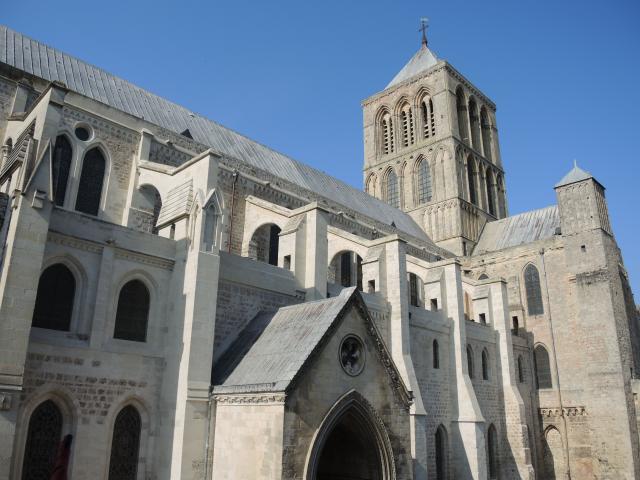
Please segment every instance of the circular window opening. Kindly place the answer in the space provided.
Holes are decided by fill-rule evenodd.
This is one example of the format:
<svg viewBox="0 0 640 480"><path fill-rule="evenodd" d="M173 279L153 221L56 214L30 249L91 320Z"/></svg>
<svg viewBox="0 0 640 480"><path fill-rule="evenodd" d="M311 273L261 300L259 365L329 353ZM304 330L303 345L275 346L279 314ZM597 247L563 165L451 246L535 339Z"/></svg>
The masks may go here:
<svg viewBox="0 0 640 480"><path fill-rule="evenodd" d="M79 126L75 128L75 135L78 139L82 141L86 141L90 139L91 135L91 131L87 127L83 126Z"/></svg>
<svg viewBox="0 0 640 480"><path fill-rule="evenodd" d="M365 362L365 353L364 346L361 339L354 335L348 335L342 340L339 353L339 357L342 368L349 376L358 376L363 370Z"/></svg>

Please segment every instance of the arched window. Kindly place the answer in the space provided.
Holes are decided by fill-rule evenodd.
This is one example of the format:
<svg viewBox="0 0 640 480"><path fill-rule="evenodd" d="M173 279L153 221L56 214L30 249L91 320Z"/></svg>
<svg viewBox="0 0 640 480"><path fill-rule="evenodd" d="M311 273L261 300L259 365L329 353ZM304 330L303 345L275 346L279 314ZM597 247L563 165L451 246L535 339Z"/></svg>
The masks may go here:
<svg viewBox="0 0 640 480"><path fill-rule="evenodd" d="M545 347L541 345L537 345L534 350L534 359L536 378L536 387L539 389L553 388L549 355Z"/></svg>
<svg viewBox="0 0 640 480"><path fill-rule="evenodd" d="M403 133L402 142L404 147L408 147L410 145L414 143L414 135L413 114L411 109L409 105L405 104L401 110L402 132Z"/></svg>
<svg viewBox="0 0 640 480"><path fill-rule="evenodd" d="M489 357L488 353L486 349L484 349L482 353L482 374L483 380L489 380Z"/></svg>
<svg viewBox="0 0 640 480"><path fill-rule="evenodd" d="M381 149L384 154L388 154L394 151L394 147L393 124L391 115L387 112L382 115L381 120L380 126L381 136Z"/></svg>
<svg viewBox="0 0 640 480"><path fill-rule="evenodd" d="M528 314L531 315L539 315L544 313L541 289L539 273L537 268L533 264L529 264L525 269L524 274L525 290L526 294Z"/></svg>
<svg viewBox="0 0 640 480"><path fill-rule="evenodd" d="M477 200L474 170L471 157L467 159L466 171L467 169L467 180L469 191L469 201L473 204L477 204Z"/></svg>
<svg viewBox="0 0 640 480"><path fill-rule="evenodd" d="M416 274L412 273L409 273L409 298L411 306L419 307L420 305L419 280Z"/></svg>
<svg viewBox="0 0 640 480"><path fill-rule="evenodd" d="M146 341L148 319L150 303L150 297L148 289L142 281L136 279L128 282L122 287L119 295L115 323L114 338L126 340L143 342Z"/></svg>
<svg viewBox="0 0 640 480"><path fill-rule="evenodd" d="M344 287L356 286L362 292L362 258L354 252L350 251L345 251L335 255L330 263L328 271L328 283L338 284Z"/></svg>
<svg viewBox="0 0 640 480"><path fill-rule="evenodd" d="M278 265L279 247L279 235L281 231L280 227L274 224L265 224L258 228L253 234L250 242L248 255L250 258L276 266Z"/></svg>
<svg viewBox="0 0 640 480"><path fill-rule="evenodd" d="M203 250L209 252L214 251L214 247L216 246L216 236L218 220L218 211L214 202L210 202L208 206L205 207L205 220L203 244Z"/></svg>
<svg viewBox="0 0 640 480"><path fill-rule="evenodd" d="M474 378L474 371L473 352L472 347L468 345L466 349L468 372L469 377L472 379Z"/></svg>
<svg viewBox="0 0 640 480"><path fill-rule="evenodd" d="M483 151L485 158L491 161L492 160L491 143L491 127L488 115L486 110L484 106L481 109L481 116L480 118L482 134L483 146Z"/></svg>
<svg viewBox="0 0 640 480"><path fill-rule="evenodd" d="M486 189L487 201L488 210L490 214L495 216L496 213L495 210L494 191L492 179L492 174L488 168L485 173L485 185Z"/></svg>
<svg viewBox="0 0 640 480"><path fill-rule="evenodd" d="M109 465L109 480L135 480L137 476L141 429L141 418L139 413L135 407L130 405L123 408L118 414L115 420L112 439L110 460Z"/></svg>
<svg viewBox="0 0 640 480"><path fill-rule="evenodd" d="M153 185L145 184L138 189L136 196L135 208L139 210L145 214L144 230L150 233L157 234L157 223L162 206L162 200L158 191Z"/></svg>
<svg viewBox="0 0 640 480"><path fill-rule="evenodd" d="M496 479L498 476L498 461L497 454L498 452L497 447L497 432L495 427L492 423L489 427L487 437L488 471L490 479Z"/></svg>
<svg viewBox="0 0 640 480"><path fill-rule="evenodd" d="M447 476L448 442L446 430L442 424L436 429L435 439L436 473L436 480L445 480Z"/></svg>
<svg viewBox="0 0 640 480"><path fill-rule="evenodd" d="M431 201L432 197L432 182L430 168L426 159L420 159L416 170L417 176L417 203L422 204Z"/></svg>
<svg viewBox="0 0 640 480"><path fill-rule="evenodd" d="M469 122L471 130L471 135L473 148L480 152L482 151L481 146L480 136L479 119L477 105L474 98L471 98L469 102Z"/></svg>
<svg viewBox="0 0 640 480"><path fill-rule="evenodd" d="M106 165L105 159L101 151L97 148L93 148L86 153L83 161L75 207L76 210L91 215L97 215L99 211Z"/></svg>
<svg viewBox="0 0 640 480"><path fill-rule="evenodd" d="M72 148L70 143L66 136L61 135L56 138L55 146L53 152L51 169L53 194L54 204L58 206L63 206L68 182L69 173L71 168L72 154Z"/></svg>
<svg viewBox="0 0 640 480"><path fill-rule="evenodd" d="M433 344L433 368L435 369L439 369L439 346L438 341L434 339Z"/></svg>
<svg viewBox="0 0 640 480"><path fill-rule="evenodd" d="M435 117L432 99L429 97L425 97L421 102L423 126L423 134L424 138L429 138L435 135Z"/></svg>
<svg viewBox="0 0 640 480"><path fill-rule="evenodd" d="M69 331L72 317L75 296L76 282L74 276L66 266L62 264L54 264L45 269L41 275L38 286L35 305L32 322L32 326L54 330Z"/></svg>
<svg viewBox="0 0 640 480"><path fill-rule="evenodd" d="M63 417L61 411L52 400L46 400L37 407L31 415L29 422L22 469L22 480L50 480L58 447L61 440L63 423Z"/></svg>
<svg viewBox="0 0 640 480"><path fill-rule="evenodd" d="M468 115L467 114L467 108L464 95L462 88L458 87L456 91L456 100L457 108L458 126L460 139L466 144L470 144L470 140L467 128Z"/></svg>
<svg viewBox="0 0 640 480"><path fill-rule="evenodd" d="M518 356L517 363L518 375L518 379L519 383L524 383L524 369L522 356Z"/></svg>
<svg viewBox="0 0 640 480"><path fill-rule="evenodd" d="M398 179L396 174L394 170L390 169L387 174L386 179L386 199L387 203L394 207L399 208L400 206Z"/></svg>

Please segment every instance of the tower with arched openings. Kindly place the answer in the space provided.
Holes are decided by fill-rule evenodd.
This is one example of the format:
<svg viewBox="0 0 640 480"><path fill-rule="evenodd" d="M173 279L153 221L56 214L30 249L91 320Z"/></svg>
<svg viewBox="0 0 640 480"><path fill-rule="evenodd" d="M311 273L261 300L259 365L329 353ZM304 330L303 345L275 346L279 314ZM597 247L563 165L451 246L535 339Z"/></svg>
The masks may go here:
<svg viewBox="0 0 640 480"><path fill-rule="evenodd" d="M507 217L507 204L496 122L496 106L489 98L445 60L438 58L428 45L425 38L420 48L384 89L368 98L362 104L364 112L364 183L368 193L409 213L414 219L437 244L460 255L470 253L485 222ZM387 183L375 188L376 178L397 178L397 187L389 193Z"/></svg>

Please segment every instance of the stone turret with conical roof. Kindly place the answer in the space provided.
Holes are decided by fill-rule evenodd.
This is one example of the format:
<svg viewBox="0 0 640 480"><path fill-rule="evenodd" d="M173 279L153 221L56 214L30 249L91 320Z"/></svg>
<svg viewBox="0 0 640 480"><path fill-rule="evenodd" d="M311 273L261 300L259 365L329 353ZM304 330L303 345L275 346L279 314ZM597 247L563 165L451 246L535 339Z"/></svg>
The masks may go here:
<svg viewBox="0 0 640 480"><path fill-rule="evenodd" d="M504 175L499 152L494 103L443 59L438 58L428 45L424 22L422 43L417 51L382 91L363 101L364 127L364 184L368 193L410 214L414 219L437 244L459 255L465 255L471 252L485 223L507 216L507 207Z"/></svg>

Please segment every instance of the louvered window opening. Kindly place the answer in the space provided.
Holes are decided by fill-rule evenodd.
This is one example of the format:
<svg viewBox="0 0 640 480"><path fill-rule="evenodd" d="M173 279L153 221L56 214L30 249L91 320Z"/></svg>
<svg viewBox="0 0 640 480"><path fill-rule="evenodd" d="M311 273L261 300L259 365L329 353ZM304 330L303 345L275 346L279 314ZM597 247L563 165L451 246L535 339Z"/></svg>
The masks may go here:
<svg viewBox="0 0 640 480"><path fill-rule="evenodd" d="M425 139L435 136L435 116L432 99L431 101L430 97L427 101L426 99L422 102L423 124L423 134Z"/></svg>

